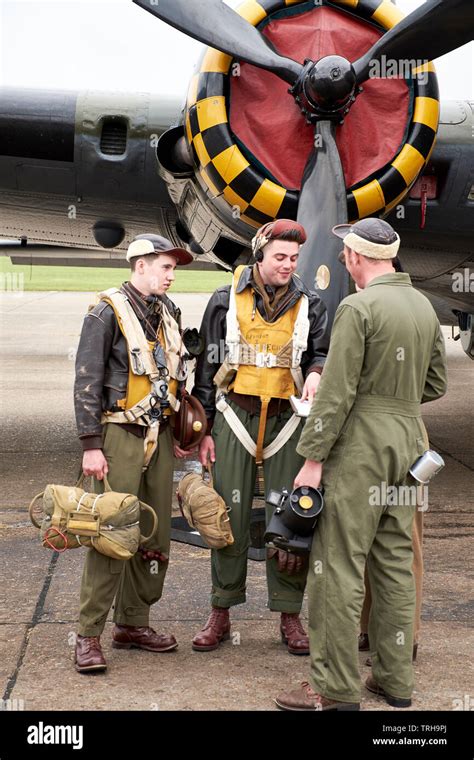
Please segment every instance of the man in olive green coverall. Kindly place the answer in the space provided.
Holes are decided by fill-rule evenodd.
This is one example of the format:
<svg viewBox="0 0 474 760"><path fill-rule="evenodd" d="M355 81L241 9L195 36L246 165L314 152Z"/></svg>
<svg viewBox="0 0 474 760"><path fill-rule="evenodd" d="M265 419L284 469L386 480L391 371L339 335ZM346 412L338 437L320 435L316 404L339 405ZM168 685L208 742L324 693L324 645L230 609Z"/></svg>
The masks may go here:
<svg viewBox="0 0 474 760"><path fill-rule="evenodd" d="M309 625L311 664L310 682L276 697L277 706L290 710L359 710L360 694L357 636L364 595L364 569L366 560L373 598L369 627L373 673L366 683L367 688L385 699L392 706L409 707L413 688L412 652L415 593L413 576L412 525L417 503L415 482L407 471L426 449L420 404L440 398L446 391L446 363L443 338L436 315L428 300L412 287L409 275L395 272L392 264L401 240L387 223L377 219L367 219L353 225L339 225L333 231L344 240L344 260L349 273L362 291L343 300L336 313L329 354L318 391L297 450L307 460L294 483L318 488L322 480L325 490L325 506L315 531L308 575ZM393 500L393 489L401 498Z"/></svg>

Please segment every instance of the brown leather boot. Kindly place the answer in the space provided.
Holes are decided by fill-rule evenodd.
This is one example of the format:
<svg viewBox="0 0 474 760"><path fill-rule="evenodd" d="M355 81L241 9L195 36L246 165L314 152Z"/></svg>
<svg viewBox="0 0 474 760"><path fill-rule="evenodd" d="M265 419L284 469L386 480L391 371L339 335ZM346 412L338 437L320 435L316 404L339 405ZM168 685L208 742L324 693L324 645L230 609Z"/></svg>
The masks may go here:
<svg viewBox="0 0 474 760"><path fill-rule="evenodd" d="M192 649L196 651L211 651L217 649L221 642L230 638L230 631L231 627L228 608L213 607L210 615L204 627L192 640Z"/></svg>
<svg viewBox="0 0 474 760"><path fill-rule="evenodd" d="M333 700L315 692L307 682L302 682L300 687L294 690L280 693L274 701L280 709L291 711L357 711L361 708L359 703L347 702Z"/></svg>
<svg viewBox="0 0 474 760"><path fill-rule="evenodd" d="M389 705L399 708L406 708L411 706L412 702L411 698L402 698L393 696L384 690L375 680L372 675L366 679L365 685L368 690L373 693L384 698Z"/></svg>
<svg viewBox="0 0 474 760"><path fill-rule="evenodd" d="M76 638L75 657L75 666L77 671L83 673L106 671L107 665L101 649L100 640L100 636L92 637L84 637L78 634Z"/></svg>
<svg viewBox="0 0 474 760"><path fill-rule="evenodd" d="M309 655L309 638L301 623L300 618L298 613L285 613L281 612L281 619L280 630L283 643L287 644L288 652L295 655Z"/></svg>
<svg viewBox="0 0 474 760"><path fill-rule="evenodd" d="M178 644L174 636L166 634L159 634L149 627L138 627L120 624L116 624L114 628L112 636L113 640L112 644L113 648L124 649L136 648L159 653L171 651L177 648Z"/></svg>

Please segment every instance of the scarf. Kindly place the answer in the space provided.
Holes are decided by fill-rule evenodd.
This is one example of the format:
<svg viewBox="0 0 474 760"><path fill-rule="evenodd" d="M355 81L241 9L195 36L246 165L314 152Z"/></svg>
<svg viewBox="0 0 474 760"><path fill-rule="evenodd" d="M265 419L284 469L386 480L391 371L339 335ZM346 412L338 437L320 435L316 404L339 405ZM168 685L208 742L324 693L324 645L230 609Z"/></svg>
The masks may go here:
<svg viewBox="0 0 474 760"><path fill-rule="evenodd" d="M271 287L264 284L259 271L258 264L254 264L252 271L253 279L253 285L254 289L262 298L265 315L268 321L272 321L275 314L283 304L290 288L291 278L287 285L276 288Z"/></svg>

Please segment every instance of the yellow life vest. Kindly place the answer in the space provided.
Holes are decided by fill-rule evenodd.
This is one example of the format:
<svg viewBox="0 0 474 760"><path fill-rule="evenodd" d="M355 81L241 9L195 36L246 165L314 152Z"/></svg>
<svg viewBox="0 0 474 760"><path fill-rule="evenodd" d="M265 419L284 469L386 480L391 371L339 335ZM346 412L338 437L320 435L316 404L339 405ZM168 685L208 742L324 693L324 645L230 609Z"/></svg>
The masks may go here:
<svg viewBox="0 0 474 760"><path fill-rule="evenodd" d="M234 295L239 336L239 348L235 378L229 387L241 394L272 398L287 399L296 392L295 381L295 370L299 365L302 352L306 347L309 324L307 314L307 297L303 294L296 304L274 322L267 322L254 307L254 293L249 286L240 293L235 292L244 267L238 267L234 274L232 299ZM304 345L300 345L297 359L294 352L295 330L302 306L306 311L306 316L301 319Z"/></svg>
<svg viewBox="0 0 474 760"><path fill-rule="evenodd" d="M163 412L165 416L173 415L173 408L176 404L176 396L178 388L178 379L174 377L172 367L176 366L176 356L171 356L167 345L181 345L178 325L171 319L172 328L176 333L171 340L166 341L163 325L160 326L156 341L147 341L148 351L143 350L137 353L137 342L123 299L120 292L116 289L111 289L100 294L100 299L105 301L113 308L120 329L126 340L129 358L129 371L126 397L117 402L117 406L126 411L132 409L150 395L152 391L152 375L159 375L153 357L153 350L158 342L163 347L170 376L168 380L168 397L172 407ZM143 420L137 419L137 424L143 424ZM109 414L108 418L113 421L113 414ZM144 333L142 339L142 344L145 339Z"/></svg>
<svg viewBox="0 0 474 760"><path fill-rule="evenodd" d="M118 401L116 405L125 410L131 409L144 398L152 392L152 385L148 375L138 375L133 372L131 363L129 360L129 371L126 398ZM162 326L160 328L157 341L146 341L152 353L158 341L163 349L165 345ZM178 386L178 380L174 379L170 379L168 383L168 393L176 397ZM170 407L164 411L164 416L169 416L174 412ZM119 320L119 326L126 339L122 324Z"/></svg>

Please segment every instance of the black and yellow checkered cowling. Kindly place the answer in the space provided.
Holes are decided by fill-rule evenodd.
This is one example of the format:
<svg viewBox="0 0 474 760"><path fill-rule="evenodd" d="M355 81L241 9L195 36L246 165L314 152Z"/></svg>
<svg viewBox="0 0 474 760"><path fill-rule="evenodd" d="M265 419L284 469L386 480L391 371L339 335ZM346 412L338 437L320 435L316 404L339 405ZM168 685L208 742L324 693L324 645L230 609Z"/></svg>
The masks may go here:
<svg viewBox="0 0 474 760"><path fill-rule="evenodd" d="M300 192L288 189L265 175L257 161L249 160L241 150L229 126L227 91L233 60L231 56L207 47L189 88L185 113L185 135L192 154L199 180L209 197L227 205L229 212L239 209L239 219L254 229L277 218L296 218ZM404 143L390 162L373 175L347 190L348 219L352 222L372 215L383 216L400 203L429 160L435 141L439 118L439 91L433 63L426 63L413 73L427 75L413 79L411 116ZM384 31L390 29L405 16L390 0L332 0L331 6L347 11ZM307 11L316 4L302 0L246 0L236 11L255 26L267 21L275 13Z"/></svg>

